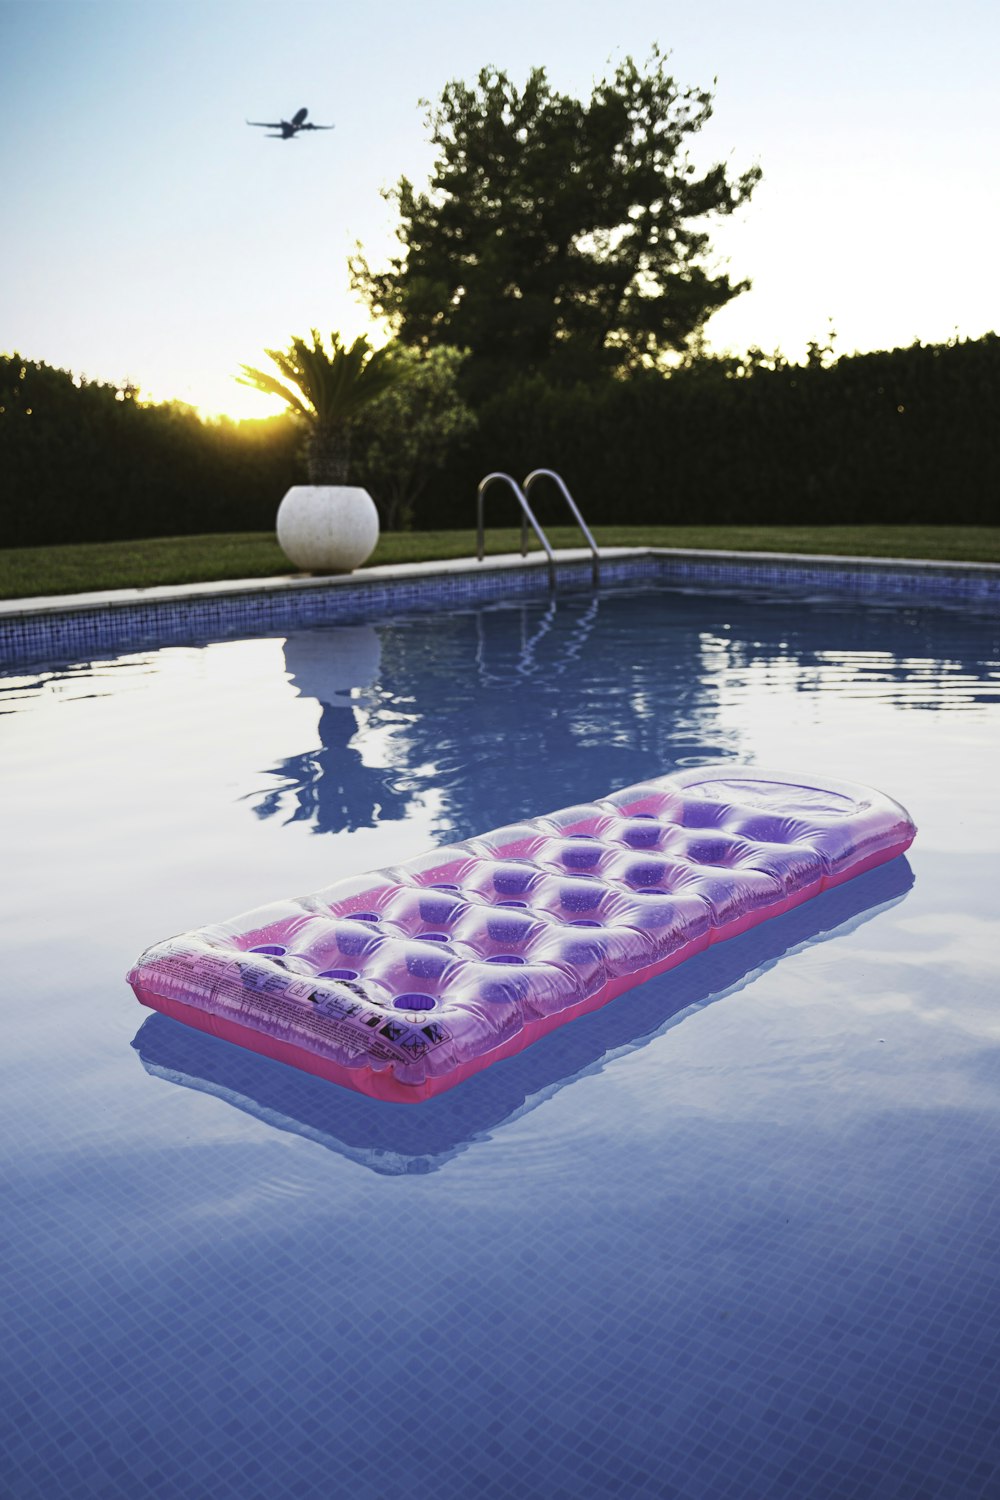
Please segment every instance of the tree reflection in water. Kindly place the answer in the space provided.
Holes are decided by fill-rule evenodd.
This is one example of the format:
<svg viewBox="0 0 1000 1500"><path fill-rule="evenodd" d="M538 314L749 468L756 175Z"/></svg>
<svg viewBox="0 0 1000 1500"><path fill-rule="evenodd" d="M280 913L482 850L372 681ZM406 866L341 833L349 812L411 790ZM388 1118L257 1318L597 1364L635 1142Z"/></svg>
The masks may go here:
<svg viewBox="0 0 1000 1500"><path fill-rule="evenodd" d="M318 747L289 757L268 772L277 784L253 798L256 814L310 822L317 833L350 831L401 818L433 791L437 836L458 839L670 770L680 745L685 760L733 756L736 743L712 728L714 705L696 669L699 631L692 625L672 632L669 653L648 653L631 613L612 607L628 601L589 595L417 618L380 626L333 627L290 635L284 646L288 676L300 695L319 702Z"/></svg>
<svg viewBox="0 0 1000 1500"><path fill-rule="evenodd" d="M802 600L630 589L423 615L376 626L329 627L291 635L284 645L288 674L298 693L319 703L318 747L290 757L270 772L278 784L254 800L257 814L309 822L317 833L348 831L405 818L418 803L428 805L439 840L456 840L706 760L739 758L742 749L740 701L765 709L771 693L836 691L839 697L883 698L899 708L970 708L997 695L996 654L988 661L970 643L967 615L838 601L814 608Z"/></svg>

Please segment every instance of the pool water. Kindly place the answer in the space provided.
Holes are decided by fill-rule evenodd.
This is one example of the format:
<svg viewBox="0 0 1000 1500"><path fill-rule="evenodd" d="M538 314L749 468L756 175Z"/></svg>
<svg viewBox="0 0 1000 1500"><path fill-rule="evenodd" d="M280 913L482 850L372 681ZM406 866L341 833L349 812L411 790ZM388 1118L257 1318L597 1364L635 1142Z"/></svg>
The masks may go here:
<svg viewBox="0 0 1000 1500"><path fill-rule="evenodd" d="M4 974L1 1005L0 1492L17 1500L499 1497L745 1500L749 1497L988 1497L1000 1494L1000 947L995 938L1000 861L1000 621L950 611L637 590L146 652L0 678ZM141 1010L123 976L146 945L188 928L680 767L719 759L873 784L905 804L919 827L909 855L685 964L423 1106L377 1104Z"/></svg>

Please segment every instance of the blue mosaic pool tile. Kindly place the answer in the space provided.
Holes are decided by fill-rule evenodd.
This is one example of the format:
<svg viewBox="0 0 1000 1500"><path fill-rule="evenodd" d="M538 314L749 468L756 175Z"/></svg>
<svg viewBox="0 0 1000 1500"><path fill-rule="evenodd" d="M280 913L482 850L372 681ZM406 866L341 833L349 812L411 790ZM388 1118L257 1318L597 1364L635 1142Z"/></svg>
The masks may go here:
<svg viewBox="0 0 1000 1500"><path fill-rule="evenodd" d="M856 597L870 601L884 600L997 607L1000 603L1000 568L945 568L902 563L887 564L863 559L842 564L832 561L796 559L781 560L661 557L660 583L682 587L761 589L778 592L787 591L822 597Z"/></svg>
<svg viewBox="0 0 1000 1500"><path fill-rule="evenodd" d="M323 587L259 590L180 600L156 600L55 611L14 613L0 617L0 665L10 666L88 656L96 653L276 632L332 623L358 623L502 600L545 596L550 588L546 568L534 566L371 581L362 572L349 582ZM738 589L889 601L1000 608L1000 569L944 569L861 562L839 567L836 563L728 558L694 558L651 553L601 562L601 586L608 589L642 583L701 590ZM592 581L589 561L560 562L556 579L561 590L589 589Z"/></svg>
<svg viewBox="0 0 1000 1500"><path fill-rule="evenodd" d="M403 614L440 611L469 604L544 595L548 590L547 570L531 567L370 582L364 576L330 587L252 591L176 601L164 600L99 606L55 612L29 612L0 618L0 663L11 665L109 651L266 633L332 623L358 623ZM602 570L602 582L611 585L656 579L659 565L653 558L643 558L621 563L611 562ZM558 583L562 589L590 586L590 564L560 564Z"/></svg>

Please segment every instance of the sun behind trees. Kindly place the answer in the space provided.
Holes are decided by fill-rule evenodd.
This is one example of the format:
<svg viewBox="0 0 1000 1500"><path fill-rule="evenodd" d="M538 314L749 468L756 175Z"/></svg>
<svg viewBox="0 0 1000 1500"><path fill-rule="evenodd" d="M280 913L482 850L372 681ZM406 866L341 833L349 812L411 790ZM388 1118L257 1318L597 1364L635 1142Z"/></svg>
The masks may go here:
<svg viewBox="0 0 1000 1500"><path fill-rule="evenodd" d="M756 166L731 179L723 162L698 173L685 146L712 115L712 94L680 86L665 72L665 58L655 47L644 71L627 57L584 103L552 90L543 68L534 70L520 91L502 71L483 69L474 88L453 81L426 117L438 154L428 191L420 192L404 177L386 196L398 206L401 252L384 271L372 270L360 248L350 264L352 285L376 315L386 316L403 342L425 348L445 343L472 350L468 368L472 388L481 396L526 370L566 382L656 364L666 352L683 350L708 318L749 285L708 269L707 215L728 215L748 200L762 173Z"/></svg>

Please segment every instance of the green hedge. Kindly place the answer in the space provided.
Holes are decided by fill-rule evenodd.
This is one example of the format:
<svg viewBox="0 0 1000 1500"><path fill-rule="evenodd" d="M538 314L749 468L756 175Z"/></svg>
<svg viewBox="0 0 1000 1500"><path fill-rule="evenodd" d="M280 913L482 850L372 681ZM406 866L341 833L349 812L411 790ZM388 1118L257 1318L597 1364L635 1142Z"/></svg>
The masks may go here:
<svg viewBox="0 0 1000 1500"><path fill-rule="evenodd" d="M478 432L430 483L418 506L417 525L427 529L471 526L477 483L488 470L503 469L519 479L537 465L562 472L588 519L597 524L996 524L1000 516L1000 338L992 333L979 340L841 358L832 366L753 367L740 375L731 363L708 361L665 379L655 375L559 390L531 377L492 398L480 409ZM130 394L15 357L0 360L0 546L269 529L284 489L302 480L297 433L286 417L258 423L205 423L184 406L139 406ZM489 525L514 522L511 503L498 490L489 498ZM539 501L544 520L566 518L554 494Z"/></svg>
<svg viewBox="0 0 1000 1500"><path fill-rule="evenodd" d="M597 523L678 524L997 523L1000 486L1000 339L991 334L981 340L841 358L835 365L757 369L741 377L712 362L664 379L652 376L601 387L553 390L530 378L484 405L475 442L444 474L419 518L426 527L471 523L476 485L485 472L501 468L520 480L534 467L554 468L564 476L587 518ZM488 520L510 520L513 512L497 491L488 498ZM553 491L544 516L563 516Z"/></svg>
<svg viewBox="0 0 1000 1500"><path fill-rule="evenodd" d="M156 536L271 528L279 498L300 476L297 433L286 417L260 422L204 422L189 408L174 404L140 406L131 392L98 382L76 382L70 373L14 356L0 359L0 546L135 539Z"/></svg>

